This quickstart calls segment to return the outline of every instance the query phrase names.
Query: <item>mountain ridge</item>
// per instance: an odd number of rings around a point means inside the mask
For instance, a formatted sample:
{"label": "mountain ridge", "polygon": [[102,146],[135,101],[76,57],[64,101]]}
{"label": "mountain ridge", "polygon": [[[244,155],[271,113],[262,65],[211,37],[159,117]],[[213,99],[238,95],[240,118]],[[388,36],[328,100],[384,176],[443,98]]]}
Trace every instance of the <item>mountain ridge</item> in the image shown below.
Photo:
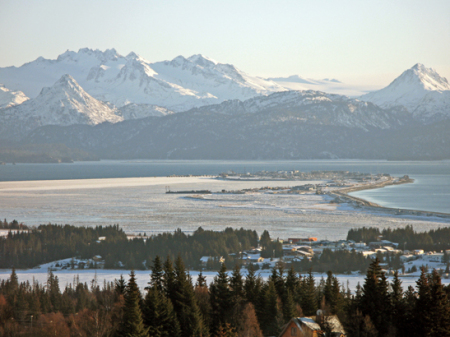
{"label": "mountain ridge", "polygon": [[92,96],[97,99],[109,102],[119,107],[132,103],[157,105],[178,112],[194,107],[221,102],[230,99],[246,99],[257,95],[286,90],[275,83],[244,73],[232,65],[219,63],[199,54],[186,58],[179,56],[170,61],[151,63],[132,51],[124,57],[114,49],[108,49],[104,51],[83,48],[76,52],[68,50],[53,60],[48,60],[40,57],[19,67],[12,67],[0,68],[0,82],[15,90],[21,90],[30,97],[36,97],[42,88],[50,86],[64,74],[68,73]]}

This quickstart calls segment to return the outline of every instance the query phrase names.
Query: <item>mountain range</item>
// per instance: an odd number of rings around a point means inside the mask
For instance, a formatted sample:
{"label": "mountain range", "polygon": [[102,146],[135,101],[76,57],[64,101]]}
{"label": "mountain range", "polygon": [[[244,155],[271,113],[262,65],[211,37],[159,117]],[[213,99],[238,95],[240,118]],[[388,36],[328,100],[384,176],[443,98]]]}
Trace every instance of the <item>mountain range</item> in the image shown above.
{"label": "mountain range", "polygon": [[0,139],[27,144],[61,144],[86,151],[102,158],[189,158],[230,159],[370,158],[435,159],[450,158],[445,147],[448,143],[447,132],[441,127],[450,121],[450,84],[434,70],[418,64],[407,70],[385,88],[355,98],[316,90],[289,90],[291,86],[300,85],[314,88],[345,85],[336,79],[311,80],[295,75],[289,77],[265,79],[247,74],[232,65],[220,63],[202,55],[187,57],[179,56],[170,61],[151,63],[134,53],[123,56],[113,49],[102,52],[98,50],[81,49],[77,52],[67,51],[54,60],[48,60],[41,57],[20,67],[0,68],[0,119]]}
{"label": "mountain range", "polygon": [[134,53],[130,53],[126,56],[120,55],[114,48],[103,52],[84,48],[77,52],[67,51],[59,56],[54,60],[45,59],[41,57],[20,67],[12,67],[0,68],[0,82],[10,89],[23,91],[30,98],[36,97],[44,87],[52,86],[62,75],[69,74],[93,97],[102,101],[106,101],[119,107],[130,103],[158,105],[177,112],[184,111],[194,107],[217,103],[230,99],[247,99],[258,95],[287,90],[274,82],[246,74],[232,65],[219,63],[201,55],[194,55],[188,58],[179,56],[170,61],[151,63]]}

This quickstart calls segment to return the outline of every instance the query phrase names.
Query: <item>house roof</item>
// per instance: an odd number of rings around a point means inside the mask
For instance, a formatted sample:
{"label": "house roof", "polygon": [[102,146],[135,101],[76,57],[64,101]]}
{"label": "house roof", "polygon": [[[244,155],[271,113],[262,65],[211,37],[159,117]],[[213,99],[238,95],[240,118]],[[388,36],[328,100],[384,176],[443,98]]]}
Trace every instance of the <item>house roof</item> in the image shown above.
{"label": "house roof", "polygon": [[308,317],[298,317],[296,319],[305,325],[312,330],[321,330],[321,329],[318,323],[315,322],[312,318]]}

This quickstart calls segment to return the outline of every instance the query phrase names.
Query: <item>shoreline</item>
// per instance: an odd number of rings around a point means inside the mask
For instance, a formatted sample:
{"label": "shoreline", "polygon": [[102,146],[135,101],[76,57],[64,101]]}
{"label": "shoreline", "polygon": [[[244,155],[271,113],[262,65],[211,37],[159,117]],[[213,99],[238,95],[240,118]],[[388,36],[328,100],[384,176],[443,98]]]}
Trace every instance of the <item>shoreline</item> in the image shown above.
{"label": "shoreline", "polygon": [[358,208],[365,208],[370,210],[379,211],[393,215],[407,215],[429,217],[437,217],[445,219],[450,219],[450,213],[446,213],[430,211],[399,208],[394,208],[382,206],[376,203],[371,202],[361,198],[349,195],[349,193],[365,190],[383,188],[387,186],[391,186],[405,184],[414,182],[414,179],[410,179],[410,178],[395,180],[392,177],[389,181],[376,184],[366,185],[362,185],[329,192],[326,194],[332,197],[339,203],[348,203],[353,205]]}

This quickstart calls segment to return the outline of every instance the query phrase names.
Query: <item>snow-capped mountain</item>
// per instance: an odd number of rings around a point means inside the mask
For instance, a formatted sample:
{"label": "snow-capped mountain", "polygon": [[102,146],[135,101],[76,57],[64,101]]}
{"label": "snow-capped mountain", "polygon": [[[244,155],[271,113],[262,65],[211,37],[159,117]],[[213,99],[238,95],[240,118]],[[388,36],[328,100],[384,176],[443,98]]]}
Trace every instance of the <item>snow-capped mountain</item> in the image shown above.
{"label": "snow-capped mountain", "polygon": [[4,85],[0,84],[0,109],[10,107],[21,104],[25,101],[29,99],[23,92],[19,91],[12,91],[5,87]]}
{"label": "snow-capped mountain", "polygon": [[372,127],[384,129],[388,129],[409,123],[412,119],[409,113],[402,107],[383,109],[370,102],[366,102],[340,95],[330,94],[318,91],[309,90],[305,91],[290,91],[274,93],[267,96],[258,96],[244,101],[234,100],[226,101],[220,104],[194,108],[186,113],[216,113],[232,115],[255,114],[266,114],[268,119],[273,121],[290,119],[295,120],[300,120],[307,124],[333,125],[365,129]]}
{"label": "snow-capped mountain", "polygon": [[171,61],[152,63],[151,66],[157,73],[156,78],[191,89],[205,97],[210,97],[210,95],[217,97],[219,102],[224,100],[235,99],[244,100],[259,95],[266,95],[274,92],[287,90],[285,88],[271,81],[247,74],[234,66],[229,64],[223,64],[199,54],[186,58],[179,56]]}
{"label": "snow-capped mountain", "polygon": [[20,105],[0,110],[0,119],[3,131],[6,129],[18,129],[25,132],[44,125],[60,125],[85,124],[94,125],[108,121],[113,123],[122,121],[123,117],[115,115],[115,109],[111,108],[106,104],[97,100],[86,93],[70,75],[63,75],[53,86],[42,89],[40,94],[35,98],[26,101]]}
{"label": "snow-capped mountain", "polygon": [[382,107],[389,107],[403,105],[413,114],[414,118],[423,122],[431,122],[437,120],[450,118],[450,85],[445,77],[441,77],[433,68],[428,68],[421,64],[417,64],[405,71],[390,84],[386,87],[380,90],[363,95],[360,99],[372,102]]}
{"label": "snow-capped mountain", "polygon": [[92,96],[100,100],[109,102],[120,107],[130,103],[159,105],[177,112],[204,105],[218,103],[228,99],[245,99],[258,95],[263,95],[285,89],[276,83],[246,74],[231,65],[219,63],[200,55],[194,55],[187,59],[181,56],[177,57],[171,61],[151,63],[131,51],[126,57],[121,55],[114,49],[103,51],[84,48],[77,52],[67,51],[59,56],[54,60],[45,59],[41,57],[20,67],[12,67],[0,68],[0,82],[15,90],[21,90],[30,97],[36,97],[43,87],[50,86],[64,74],[69,74]]}

